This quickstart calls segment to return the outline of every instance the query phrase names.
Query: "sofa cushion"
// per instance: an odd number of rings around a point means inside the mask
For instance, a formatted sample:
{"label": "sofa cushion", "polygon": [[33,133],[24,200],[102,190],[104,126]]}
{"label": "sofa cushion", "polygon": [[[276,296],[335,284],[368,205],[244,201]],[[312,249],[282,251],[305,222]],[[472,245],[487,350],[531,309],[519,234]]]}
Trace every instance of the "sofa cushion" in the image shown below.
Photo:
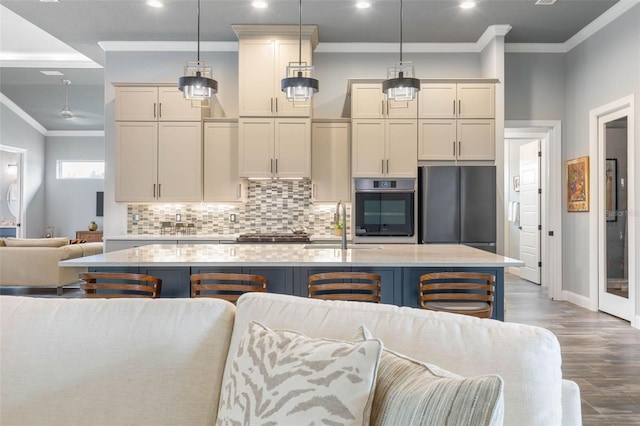
{"label": "sofa cushion", "polygon": [[210,425],[215,422],[222,376],[235,312],[234,304],[217,299],[59,299],[0,296],[0,318],[2,342],[0,346],[0,425]]}
{"label": "sofa cushion", "polygon": [[230,354],[231,369],[222,386],[217,425],[248,424],[308,424],[311,418],[321,424],[368,425],[377,368],[382,348],[380,341],[373,339],[355,343],[307,337],[299,333],[282,330],[273,330],[252,321],[243,335],[235,352]]}
{"label": "sofa cushion", "polygon": [[[414,424],[439,426],[445,424],[486,425],[499,426],[503,424],[504,411],[503,382],[498,375],[490,375],[465,378],[433,365],[423,363],[384,348],[382,355],[376,380],[376,387],[371,417],[371,425],[393,426]],[[361,325],[356,341],[360,341],[373,338],[367,328]]]}
{"label": "sofa cushion", "polygon": [[61,247],[69,244],[69,238],[65,237],[57,237],[53,238],[33,238],[35,239],[28,238],[24,239],[20,238],[9,238],[5,239],[5,245],[8,247]]}
{"label": "sofa cushion", "polygon": [[561,354],[557,339],[550,331],[537,327],[453,314],[379,304],[357,302],[327,301],[266,293],[247,293],[238,299],[237,312],[230,350],[235,350],[240,336],[250,321],[256,320],[271,328],[289,328],[309,336],[351,340],[359,324],[365,325],[389,349],[420,361],[433,364],[466,377],[491,374],[498,374],[504,381],[505,424],[537,424],[541,425],[560,424],[562,415],[561,394],[562,387]]}

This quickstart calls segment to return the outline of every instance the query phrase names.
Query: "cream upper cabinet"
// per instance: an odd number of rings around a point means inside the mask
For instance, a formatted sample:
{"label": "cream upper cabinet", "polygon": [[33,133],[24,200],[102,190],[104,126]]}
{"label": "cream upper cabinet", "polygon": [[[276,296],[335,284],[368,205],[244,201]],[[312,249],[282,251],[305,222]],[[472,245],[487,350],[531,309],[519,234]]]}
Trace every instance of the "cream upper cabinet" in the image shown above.
{"label": "cream upper cabinet", "polygon": [[410,119],[396,119],[392,120],[352,120],[352,177],[415,177],[417,173],[417,121]]}
{"label": "cream upper cabinet", "polygon": [[204,122],[203,149],[204,163],[203,178],[203,198],[205,202],[235,202],[243,200],[245,190],[238,173],[238,122]]}
{"label": "cream upper cabinet", "polygon": [[316,202],[336,202],[340,200],[349,201],[351,196],[350,151],[350,124],[345,122],[318,122],[312,124],[312,163],[311,167],[312,191],[312,199]]}
{"label": "cream upper cabinet", "polygon": [[357,119],[380,118],[417,118],[418,103],[417,99],[400,102],[387,100],[386,96],[382,91],[382,83],[355,83],[351,85],[351,119]]}
{"label": "cream upper cabinet", "polygon": [[419,117],[439,119],[444,118],[484,118],[491,119],[495,117],[495,85],[491,83],[422,83],[419,95]]}
{"label": "cream upper cabinet", "polygon": [[240,118],[239,123],[239,176],[249,178],[310,178],[311,160],[311,124],[310,119],[293,118]]}
{"label": "cream upper cabinet", "polygon": [[[262,38],[240,39],[239,46],[239,115],[244,117],[279,116],[292,116],[309,117],[311,113],[310,105],[296,105],[292,102],[287,101],[281,89],[281,80],[286,77],[286,68],[291,63],[298,64],[298,38],[292,39]],[[302,60],[311,66],[312,56],[311,41],[302,39]]]}
{"label": "cream upper cabinet", "polygon": [[494,120],[480,119],[476,120],[434,119],[420,119],[419,123],[418,136],[418,160],[495,160],[495,129]]}
{"label": "cream upper cabinet", "polygon": [[116,122],[116,202],[149,202],[153,201],[174,202],[198,202],[202,200],[202,138],[200,122],[124,122]]}
{"label": "cream upper cabinet", "polygon": [[177,87],[171,86],[117,86],[116,91],[115,121],[198,121],[208,114],[209,108],[192,107],[191,101],[185,100],[182,93]]}

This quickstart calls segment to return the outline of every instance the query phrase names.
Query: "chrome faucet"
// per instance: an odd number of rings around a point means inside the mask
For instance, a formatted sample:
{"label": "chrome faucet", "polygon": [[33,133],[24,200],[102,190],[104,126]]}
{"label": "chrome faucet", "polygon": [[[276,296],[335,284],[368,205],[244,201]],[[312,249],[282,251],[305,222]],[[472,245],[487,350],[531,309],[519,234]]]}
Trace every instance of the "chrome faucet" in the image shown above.
{"label": "chrome faucet", "polygon": [[335,219],[335,223],[338,224],[340,223],[340,215],[342,212],[342,218],[341,239],[341,249],[345,250],[347,248],[346,227],[347,229],[346,207],[344,201],[341,200],[337,203],[336,208]]}

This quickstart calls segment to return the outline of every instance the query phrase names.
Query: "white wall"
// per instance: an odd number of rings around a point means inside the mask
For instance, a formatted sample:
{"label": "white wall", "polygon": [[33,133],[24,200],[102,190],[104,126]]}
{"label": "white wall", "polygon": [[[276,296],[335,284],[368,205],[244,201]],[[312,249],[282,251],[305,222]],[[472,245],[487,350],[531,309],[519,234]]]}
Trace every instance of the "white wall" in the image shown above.
{"label": "white wall", "polygon": [[[589,111],[627,96],[634,95],[636,104],[634,121],[637,127],[640,123],[640,110],[637,106],[640,98],[640,8],[639,4],[566,54],[565,95],[566,100],[563,145],[563,161],[589,155]],[[597,229],[590,229],[590,215],[596,215],[601,206],[597,205],[596,189],[592,185],[590,211],[583,213],[563,213],[563,288],[580,296],[598,298],[589,292],[590,272],[594,270],[597,259],[590,257],[593,249],[590,242]],[[636,150],[634,161],[636,170],[640,170],[640,150]],[[636,132],[634,143],[636,147],[640,146],[640,132]],[[640,194],[636,184],[636,201]],[[566,199],[566,188],[563,188],[563,199]],[[636,239],[640,238],[640,229],[637,229]],[[640,306],[640,292],[637,292],[639,300],[636,304]],[[636,258],[636,265],[640,264],[640,259]]]}
{"label": "white wall", "polygon": [[46,137],[46,215],[47,225],[55,226],[55,236],[67,236],[73,239],[77,230],[87,230],[90,221],[95,221],[101,230],[103,228],[102,217],[96,217],[96,191],[104,191],[104,179],[66,179],[60,180],[56,179],[57,160],[104,160],[104,137],[75,137]]}
{"label": "white wall", "polygon": [[0,103],[0,145],[3,145],[25,149],[24,186],[23,190],[24,197],[25,221],[23,231],[25,237],[44,237],[46,227],[45,216],[45,184],[44,180],[45,164],[45,137],[4,105]]}

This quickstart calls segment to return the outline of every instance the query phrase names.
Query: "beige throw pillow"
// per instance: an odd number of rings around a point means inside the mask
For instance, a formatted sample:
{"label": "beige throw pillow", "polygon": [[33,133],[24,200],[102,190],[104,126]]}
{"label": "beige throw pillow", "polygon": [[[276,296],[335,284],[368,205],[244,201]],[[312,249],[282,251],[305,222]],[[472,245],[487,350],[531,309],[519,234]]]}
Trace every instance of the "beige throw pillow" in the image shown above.
{"label": "beige throw pillow", "polygon": [[293,331],[272,330],[256,322],[251,322],[245,332],[230,365],[230,371],[223,380],[217,425],[253,424],[270,425],[298,425],[315,424],[368,425],[377,369],[383,344],[378,340],[366,340],[354,343],[308,337]]}
{"label": "beige throw pillow", "polygon": [[31,239],[13,238],[9,238],[5,239],[5,246],[10,247],[61,247],[69,244],[69,238],[65,237],[58,237],[54,238],[37,238]]}
{"label": "beige throw pillow", "polygon": [[[449,372],[436,366],[420,362],[384,348],[376,381],[376,388],[371,415],[371,426],[383,425],[387,426],[404,425],[431,425],[435,426],[454,425],[485,425],[498,426],[503,424],[504,411],[503,382],[502,378],[496,375],[491,375],[465,378]],[[362,326],[355,341],[371,338],[369,331]]]}

